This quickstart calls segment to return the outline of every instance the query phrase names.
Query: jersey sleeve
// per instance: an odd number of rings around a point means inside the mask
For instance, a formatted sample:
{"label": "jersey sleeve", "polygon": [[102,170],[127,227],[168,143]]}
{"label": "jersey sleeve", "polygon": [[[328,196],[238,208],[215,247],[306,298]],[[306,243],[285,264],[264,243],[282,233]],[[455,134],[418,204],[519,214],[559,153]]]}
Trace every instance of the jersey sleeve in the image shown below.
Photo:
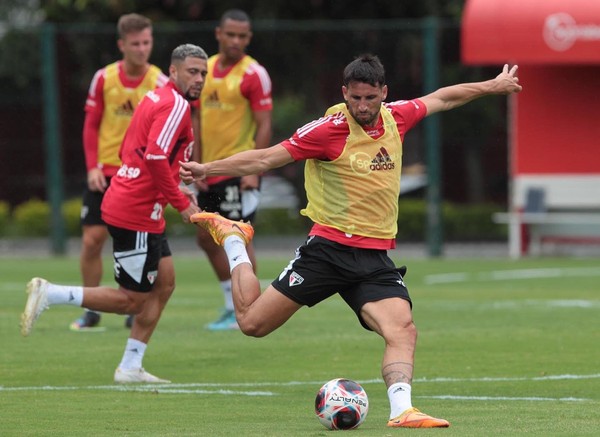
{"label": "jersey sleeve", "polygon": [[396,121],[402,141],[404,141],[404,134],[407,132],[420,122],[427,114],[427,110],[424,104],[419,99],[414,99],[412,100],[400,100],[385,104],[385,106],[391,113]]}
{"label": "jersey sleeve", "polygon": [[338,147],[340,143],[340,136],[336,134],[332,120],[332,116],[327,116],[311,122],[298,129],[289,139],[282,142],[282,146],[286,148],[295,161],[307,159],[329,160],[333,160],[337,158],[341,152],[346,138],[342,138],[342,149]]}
{"label": "jersey sleeve", "polygon": [[190,203],[189,199],[182,194],[171,169],[171,164],[181,147],[187,147],[189,142],[193,141],[189,103],[178,94],[174,100],[158,106],[156,114],[152,121],[148,137],[148,141],[144,157],[145,162],[152,175],[154,181],[165,198],[176,210],[182,211],[188,207]]}
{"label": "jersey sleeve", "polygon": [[240,88],[242,95],[248,100],[252,111],[265,111],[272,110],[272,85],[270,77],[268,73],[264,67],[257,63],[253,63],[248,69],[243,78]]}
{"label": "jersey sleeve", "polygon": [[95,74],[90,84],[84,110],[86,111],[83,130],[83,145],[87,171],[98,167],[98,136],[100,124],[101,123],[104,109],[103,91],[104,83],[104,75],[105,69],[100,69]]}
{"label": "jersey sleeve", "polygon": [[156,84],[155,84],[157,88],[161,88],[165,86],[169,81],[169,78],[165,74],[161,72],[157,77]]}

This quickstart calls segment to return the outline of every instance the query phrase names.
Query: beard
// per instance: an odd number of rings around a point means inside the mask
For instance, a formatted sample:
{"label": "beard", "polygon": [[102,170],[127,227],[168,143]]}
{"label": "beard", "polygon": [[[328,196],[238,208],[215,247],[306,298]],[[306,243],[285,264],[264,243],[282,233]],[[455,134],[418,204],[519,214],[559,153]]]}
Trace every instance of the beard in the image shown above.
{"label": "beard", "polygon": [[358,124],[364,127],[367,126],[373,126],[376,121],[377,121],[379,113],[372,114],[374,113],[366,113],[360,114],[350,113]]}

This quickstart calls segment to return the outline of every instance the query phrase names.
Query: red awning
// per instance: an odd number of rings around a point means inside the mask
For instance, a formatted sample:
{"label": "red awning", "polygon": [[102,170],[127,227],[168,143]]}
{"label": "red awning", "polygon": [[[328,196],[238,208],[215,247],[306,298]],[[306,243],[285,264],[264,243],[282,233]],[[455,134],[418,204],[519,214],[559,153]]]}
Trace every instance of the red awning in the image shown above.
{"label": "red awning", "polygon": [[520,64],[600,64],[600,0],[466,0],[462,23],[462,58],[466,64],[495,64],[507,62],[516,62]]}

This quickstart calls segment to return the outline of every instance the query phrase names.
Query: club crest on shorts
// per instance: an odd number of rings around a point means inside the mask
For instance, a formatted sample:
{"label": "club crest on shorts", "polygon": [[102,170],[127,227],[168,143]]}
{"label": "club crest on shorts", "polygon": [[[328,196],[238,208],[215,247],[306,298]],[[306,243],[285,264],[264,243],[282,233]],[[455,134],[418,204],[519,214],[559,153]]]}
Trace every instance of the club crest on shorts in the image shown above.
{"label": "club crest on shorts", "polygon": [[150,284],[154,284],[155,281],[157,277],[157,271],[152,271],[147,273],[147,278]]}
{"label": "club crest on shorts", "polygon": [[289,286],[292,287],[298,285],[300,285],[304,280],[305,279],[294,271],[292,271],[289,277]]}

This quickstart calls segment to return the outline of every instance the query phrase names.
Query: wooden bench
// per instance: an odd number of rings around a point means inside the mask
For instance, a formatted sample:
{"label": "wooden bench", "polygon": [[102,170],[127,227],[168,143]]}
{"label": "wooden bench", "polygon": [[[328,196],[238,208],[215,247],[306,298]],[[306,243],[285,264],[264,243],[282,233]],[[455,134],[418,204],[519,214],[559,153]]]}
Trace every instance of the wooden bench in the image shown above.
{"label": "wooden bench", "polygon": [[600,205],[580,206],[576,208],[572,206],[572,199],[569,199],[570,207],[557,203],[555,198],[552,209],[548,207],[546,200],[546,193],[544,189],[532,187],[526,190],[525,204],[522,209],[506,213],[495,213],[492,218],[494,222],[508,224],[509,228],[509,253],[511,257],[518,258],[525,254],[536,256],[541,255],[543,243],[548,242],[559,244],[600,244]]}

